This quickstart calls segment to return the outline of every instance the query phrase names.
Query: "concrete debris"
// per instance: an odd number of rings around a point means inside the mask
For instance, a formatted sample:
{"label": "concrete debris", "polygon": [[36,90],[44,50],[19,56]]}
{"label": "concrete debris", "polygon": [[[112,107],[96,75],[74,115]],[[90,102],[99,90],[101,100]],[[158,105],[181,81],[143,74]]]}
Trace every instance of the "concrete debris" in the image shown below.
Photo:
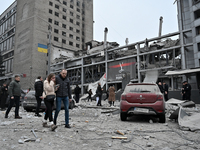
{"label": "concrete debris", "polygon": [[188,128],[192,131],[200,130],[200,113],[193,113],[190,115],[184,110],[183,110],[181,106],[179,113],[179,117],[178,122],[180,126],[183,130],[183,128]]}
{"label": "concrete debris", "polygon": [[143,138],[147,140],[149,140],[150,136],[144,136]]}
{"label": "concrete debris", "polygon": [[149,123],[151,123],[152,125],[153,122],[150,118]]}
{"label": "concrete debris", "polygon": [[127,137],[122,137],[112,136],[112,139],[127,139]]}
{"label": "concrete debris", "polygon": [[172,150],[172,149],[168,147],[165,147],[161,150]]}
{"label": "concrete debris", "polygon": [[122,135],[123,135],[125,134],[121,131],[117,130],[115,133]]}
{"label": "concrete debris", "polygon": [[24,144],[24,141],[21,139],[19,139],[18,142],[20,144]]}
{"label": "concrete debris", "polygon": [[40,143],[41,142],[41,138],[38,138],[38,140],[37,138],[35,142]]}
{"label": "concrete debris", "polygon": [[15,123],[15,121],[4,121],[6,122],[2,122],[1,125],[2,126],[7,126]]}
{"label": "concrete debris", "polygon": [[146,146],[148,147],[152,147],[153,145],[153,143],[149,142],[148,142]]}
{"label": "concrete debris", "polygon": [[[184,101],[176,99],[171,99],[166,102],[167,116],[171,119],[178,120],[178,125],[179,123],[180,129],[181,129],[185,131],[189,130],[192,131],[200,130],[200,123],[199,125],[200,120],[199,115],[200,117],[200,110],[198,109],[193,101]],[[174,106],[175,105],[177,106]]]}

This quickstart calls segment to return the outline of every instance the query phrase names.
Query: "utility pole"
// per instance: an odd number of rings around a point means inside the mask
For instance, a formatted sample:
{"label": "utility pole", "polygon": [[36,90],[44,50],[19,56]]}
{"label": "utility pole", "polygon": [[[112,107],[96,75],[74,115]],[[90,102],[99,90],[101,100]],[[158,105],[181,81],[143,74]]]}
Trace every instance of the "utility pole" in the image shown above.
{"label": "utility pole", "polygon": [[107,60],[108,62],[107,49],[107,38],[108,28],[106,27],[104,31],[105,32],[104,35],[104,43],[105,57],[105,67],[106,71],[105,69],[106,73],[106,91],[108,88],[108,64]]}
{"label": "utility pole", "polygon": [[48,27],[49,32],[48,36],[49,36],[48,51],[48,74],[50,74],[50,70],[51,60],[51,36],[52,28],[50,24]]}

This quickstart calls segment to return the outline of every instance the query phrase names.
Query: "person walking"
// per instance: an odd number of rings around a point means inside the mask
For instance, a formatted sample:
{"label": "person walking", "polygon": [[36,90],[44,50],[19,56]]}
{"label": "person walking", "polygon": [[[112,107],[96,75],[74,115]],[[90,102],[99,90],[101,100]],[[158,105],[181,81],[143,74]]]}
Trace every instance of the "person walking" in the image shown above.
{"label": "person walking", "polygon": [[163,85],[164,95],[165,101],[168,101],[168,88],[169,90],[168,84],[164,83],[166,82],[164,80]]}
{"label": "person walking", "polygon": [[91,95],[93,94],[91,88],[88,92],[89,96],[88,97],[88,103],[90,99],[92,103],[92,99]]}
{"label": "person walking", "polygon": [[5,114],[5,118],[8,118],[8,115],[10,111],[13,106],[14,102],[15,104],[15,119],[21,119],[23,118],[19,116],[19,108],[20,102],[21,90],[21,86],[19,82],[20,82],[20,77],[19,75],[15,75],[15,80],[10,83],[8,92],[10,97],[10,103]]}
{"label": "person walking", "polygon": [[5,108],[6,101],[8,96],[8,88],[7,84],[4,83],[2,87],[1,88],[2,93],[1,94],[1,111],[7,110]]}
{"label": "person walking", "polygon": [[192,89],[190,84],[186,81],[184,82],[185,84],[184,88],[185,98],[187,100],[191,100],[191,89]]}
{"label": "person walking", "polygon": [[114,107],[115,97],[115,87],[113,86],[112,85],[109,89],[109,95],[108,100],[111,108],[112,104]]}
{"label": "person walking", "polygon": [[39,110],[41,105],[42,98],[43,88],[43,81],[42,83],[43,80],[41,76],[38,76],[36,80],[35,81],[34,87],[35,89],[35,96],[37,101],[37,105],[36,109],[35,116],[41,117],[43,116],[39,114]]}
{"label": "person walking", "polygon": [[47,119],[49,119],[51,130],[53,131],[58,127],[53,123],[52,110],[54,104],[55,94],[54,84],[55,86],[55,75],[53,74],[49,74],[47,78],[44,82],[44,91],[45,95],[43,95],[44,99],[44,102],[46,106],[46,112],[44,118],[43,127],[47,127]]}
{"label": "person walking", "polygon": [[56,85],[59,85],[57,90],[56,93],[56,109],[54,117],[54,123],[56,126],[57,120],[57,118],[59,113],[61,109],[61,101],[63,101],[65,112],[65,127],[67,128],[71,128],[69,124],[69,102],[71,102],[71,95],[70,82],[68,78],[67,77],[67,70],[63,69],[57,77],[56,75]]}
{"label": "person walking", "polygon": [[79,103],[79,97],[81,90],[79,86],[77,84],[75,90],[74,88],[74,93],[76,98],[75,99],[76,103]]}
{"label": "person walking", "polygon": [[101,87],[101,83],[99,82],[97,87],[96,94],[97,106],[102,106],[101,101],[102,97],[102,93],[103,89]]}

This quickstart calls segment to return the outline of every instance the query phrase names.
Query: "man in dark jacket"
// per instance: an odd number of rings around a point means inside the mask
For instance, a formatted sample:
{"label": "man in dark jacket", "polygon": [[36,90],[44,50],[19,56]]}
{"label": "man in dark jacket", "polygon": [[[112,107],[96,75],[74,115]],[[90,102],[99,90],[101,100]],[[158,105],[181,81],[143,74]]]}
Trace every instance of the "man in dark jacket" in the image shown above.
{"label": "man in dark jacket", "polygon": [[165,101],[168,101],[168,88],[169,90],[168,84],[164,83],[166,82],[164,80],[163,85],[164,95]]}
{"label": "man in dark jacket", "polygon": [[41,117],[42,115],[39,114],[39,110],[41,105],[43,90],[43,81],[42,83],[43,80],[41,76],[38,76],[36,80],[35,81],[34,87],[35,89],[35,95],[37,102],[37,106],[35,114],[35,116]]}
{"label": "man in dark jacket", "polygon": [[80,87],[77,85],[76,86],[75,90],[74,88],[74,93],[76,97],[75,101],[77,102],[75,103],[79,103],[79,95],[81,91]]}
{"label": "man in dark jacket", "polygon": [[54,123],[56,126],[56,122],[60,109],[61,111],[61,102],[62,100],[64,105],[65,111],[65,127],[67,128],[71,128],[69,124],[69,102],[71,102],[71,92],[69,79],[65,76],[67,76],[67,70],[63,69],[57,77],[56,75],[56,84],[58,88],[55,90],[57,90],[56,93],[56,109],[54,117]]}
{"label": "man in dark jacket", "polygon": [[8,89],[7,84],[4,83],[2,87],[1,88],[2,93],[1,96],[1,111],[4,111],[5,110],[5,106],[8,95]]}
{"label": "man in dark jacket", "polygon": [[185,99],[187,100],[191,100],[191,86],[187,81],[183,82],[185,83],[184,89],[185,95]]}
{"label": "man in dark jacket", "polygon": [[164,90],[161,82],[158,82],[158,86],[162,94],[163,92],[164,94]]}
{"label": "man in dark jacket", "polygon": [[101,87],[101,83],[99,82],[97,87],[96,94],[97,102],[97,106],[102,106],[101,102],[103,90]]}
{"label": "man in dark jacket", "polygon": [[10,83],[8,92],[9,92],[10,99],[10,103],[7,110],[5,114],[5,118],[8,118],[8,115],[10,111],[13,106],[14,102],[16,106],[15,107],[15,119],[21,119],[23,118],[19,116],[19,106],[20,102],[21,90],[21,85],[19,84],[20,80],[20,76],[16,75],[15,76],[15,80]]}

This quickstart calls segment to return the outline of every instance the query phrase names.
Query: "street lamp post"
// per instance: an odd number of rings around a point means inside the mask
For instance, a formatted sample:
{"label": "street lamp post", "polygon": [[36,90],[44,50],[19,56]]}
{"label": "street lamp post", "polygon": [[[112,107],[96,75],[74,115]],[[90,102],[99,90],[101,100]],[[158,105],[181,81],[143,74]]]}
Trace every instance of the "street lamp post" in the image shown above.
{"label": "street lamp post", "polygon": [[48,34],[49,38],[48,49],[48,74],[50,74],[50,70],[51,58],[51,34],[52,28],[50,24],[48,27],[49,32],[49,36]]}

